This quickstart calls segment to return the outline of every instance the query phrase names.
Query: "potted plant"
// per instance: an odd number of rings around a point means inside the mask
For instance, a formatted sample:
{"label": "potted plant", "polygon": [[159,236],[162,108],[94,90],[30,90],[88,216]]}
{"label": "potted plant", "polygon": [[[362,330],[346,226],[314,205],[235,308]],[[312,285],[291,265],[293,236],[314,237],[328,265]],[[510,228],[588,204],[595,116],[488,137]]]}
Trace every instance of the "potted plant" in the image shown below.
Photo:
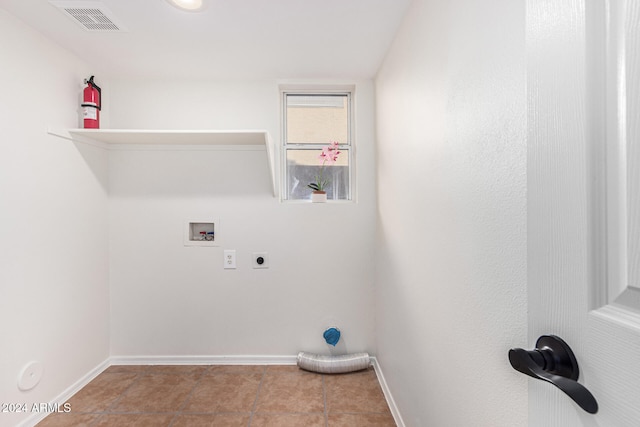
{"label": "potted plant", "polygon": [[322,149],[322,151],[318,157],[321,163],[321,166],[314,182],[309,183],[308,186],[312,191],[313,189],[311,198],[312,202],[326,202],[327,200],[326,187],[330,181],[324,177],[324,168],[327,163],[332,164],[336,162],[340,153],[339,148],[339,144],[337,141],[333,141],[327,146]]}

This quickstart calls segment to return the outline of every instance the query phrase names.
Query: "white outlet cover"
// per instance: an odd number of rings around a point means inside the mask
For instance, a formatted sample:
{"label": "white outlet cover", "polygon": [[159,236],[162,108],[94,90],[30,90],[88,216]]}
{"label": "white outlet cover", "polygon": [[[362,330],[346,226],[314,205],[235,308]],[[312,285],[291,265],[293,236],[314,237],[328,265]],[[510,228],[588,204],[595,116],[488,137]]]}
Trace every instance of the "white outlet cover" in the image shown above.
{"label": "white outlet cover", "polygon": [[224,269],[236,269],[236,251],[234,250],[224,250],[223,261],[224,265]]}

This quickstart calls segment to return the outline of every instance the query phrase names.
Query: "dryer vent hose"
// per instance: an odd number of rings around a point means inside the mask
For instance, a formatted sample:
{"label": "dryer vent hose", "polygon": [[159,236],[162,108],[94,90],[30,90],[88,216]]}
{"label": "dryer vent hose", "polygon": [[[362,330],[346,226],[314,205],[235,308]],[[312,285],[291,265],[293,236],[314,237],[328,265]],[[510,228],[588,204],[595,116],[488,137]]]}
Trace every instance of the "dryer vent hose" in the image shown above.
{"label": "dryer vent hose", "polygon": [[297,358],[297,365],[302,369],[314,372],[331,374],[352,372],[368,368],[370,364],[370,358],[368,353],[356,353],[338,356],[328,356],[320,355],[304,352],[299,352]]}

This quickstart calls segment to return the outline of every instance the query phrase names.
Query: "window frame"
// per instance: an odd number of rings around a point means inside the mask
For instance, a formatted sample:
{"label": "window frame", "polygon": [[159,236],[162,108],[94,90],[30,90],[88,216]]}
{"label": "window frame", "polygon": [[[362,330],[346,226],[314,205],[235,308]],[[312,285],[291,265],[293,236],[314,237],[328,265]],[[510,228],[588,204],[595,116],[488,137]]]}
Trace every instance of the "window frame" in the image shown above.
{"label": "window frame", "polygon": [[354,93],[354,87],[344,88],[325,88],[321,89],[305,87],[296,89],[286,88],[281,88],[280,92],[281,114],[281,182],[282,183],[280,187],[281,201],[286,202],[307,202],[311,199],[291,199],[289,192],[287,154],[288,150],[320,150],[329,144],[330,141],[314,143],[287,143],[288,138],[287,131],[287,96],[291,95],[300,96],[346,96],[347,100],[347,134],[348,142],[338,144],[343,153],[348,153],[348,181],[347,198],[343,199],[330,199],[326,202],[333,203],[350,203],[355,202],[355,170]]}

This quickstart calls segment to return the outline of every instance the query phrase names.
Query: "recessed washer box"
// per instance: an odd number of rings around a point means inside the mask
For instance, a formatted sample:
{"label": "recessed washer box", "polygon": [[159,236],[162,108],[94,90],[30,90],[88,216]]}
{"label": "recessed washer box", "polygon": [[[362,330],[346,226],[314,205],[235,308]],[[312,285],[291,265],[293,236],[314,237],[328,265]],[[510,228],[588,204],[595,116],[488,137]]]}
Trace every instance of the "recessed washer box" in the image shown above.
{"label": "recessed washer box", "polygon": [[220,246],[219,229],[219,219],[210,218],[209,219],[197,220],[186,220],[184,226],[184,246]]}

